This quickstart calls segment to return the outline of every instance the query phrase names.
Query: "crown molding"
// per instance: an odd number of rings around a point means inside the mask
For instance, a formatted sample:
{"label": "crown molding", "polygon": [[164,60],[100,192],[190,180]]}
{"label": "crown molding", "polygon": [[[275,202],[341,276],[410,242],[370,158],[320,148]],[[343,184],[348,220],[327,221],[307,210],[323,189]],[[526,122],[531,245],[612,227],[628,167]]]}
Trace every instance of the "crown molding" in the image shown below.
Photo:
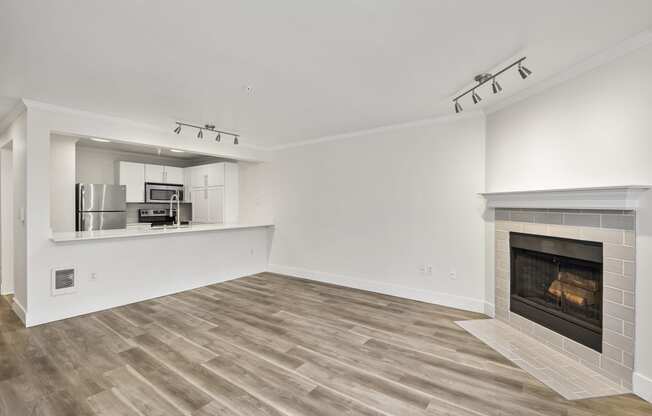
{"label": "crown molding", "polygon": [[466,119],[479,118],[484,118],[485,114],[481,111],[470,111],[464,113],[417,120],[408,122],[388,125],[367,129],[333,135],[298,141],[280,145],[265,147],[266,150],[274,151],[334,141],[349,139],[363,136],[423,126],[453,122]]}
{"label": "crown molding", "polygon": [[540,93],[564,82],[575,78],[592,70],[612,62],[621,57],[631,53],[648,45],[652,44],[652,30],[648,29],[624,40],[619,43],[578,62],[572,65],[567,69],[561,72],[551,76],[503,100],[485,107],[484,111],[487,116]]}
{"label": "crown molding", "polygon": [[19,100],[19,101],[1,121],[0,119],[0,133],[3,133],[19,116],[25,112],[27,108],[23,100]]}

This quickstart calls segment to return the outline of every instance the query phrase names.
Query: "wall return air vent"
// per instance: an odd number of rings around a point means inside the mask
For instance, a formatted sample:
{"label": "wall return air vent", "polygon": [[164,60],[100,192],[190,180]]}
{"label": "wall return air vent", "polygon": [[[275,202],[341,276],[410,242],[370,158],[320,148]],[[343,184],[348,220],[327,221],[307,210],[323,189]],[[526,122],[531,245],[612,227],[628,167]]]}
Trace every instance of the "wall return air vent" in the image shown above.
{"label": "wall return air vent", "polygon": [[51,275],[52,283],[51,288],[52,296],[56,296],[60,295],[74,292],[76,290],[75,279],[76,273],[74,267],[67,267],[63,268],[58,268],[52,269]]}

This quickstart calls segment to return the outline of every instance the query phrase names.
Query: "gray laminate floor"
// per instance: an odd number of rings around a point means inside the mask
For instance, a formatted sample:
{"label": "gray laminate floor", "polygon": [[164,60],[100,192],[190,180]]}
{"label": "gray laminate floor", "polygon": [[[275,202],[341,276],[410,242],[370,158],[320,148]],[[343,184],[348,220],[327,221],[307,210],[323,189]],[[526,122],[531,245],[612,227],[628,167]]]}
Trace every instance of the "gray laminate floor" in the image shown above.
{"label": "gray laminate floor", "polygon": [[481,315],[402,299],[265,273],[145,302],[24,330],[10,310],[7,298],[0,298],[0,416],[59,415],[71,416],[96,415],[242,415],[464,415],[652,415],[652,406],[632,395],[569,402],[456,325],[455,320],[478,319]]}

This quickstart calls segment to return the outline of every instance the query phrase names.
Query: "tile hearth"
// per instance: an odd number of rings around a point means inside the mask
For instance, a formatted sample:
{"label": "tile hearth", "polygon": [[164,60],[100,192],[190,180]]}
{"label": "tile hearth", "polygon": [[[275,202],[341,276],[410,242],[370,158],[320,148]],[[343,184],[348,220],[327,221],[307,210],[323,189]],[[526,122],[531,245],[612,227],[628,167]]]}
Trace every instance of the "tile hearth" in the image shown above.
{"label": "tile hearth", "polygon": [[455,322],[470,333],[529,373],[568,400],[574,400],[629,393],[629,391],[589,368],[553,349],[506,324],[495,319],[483,319],[481,320],[459,321]]}

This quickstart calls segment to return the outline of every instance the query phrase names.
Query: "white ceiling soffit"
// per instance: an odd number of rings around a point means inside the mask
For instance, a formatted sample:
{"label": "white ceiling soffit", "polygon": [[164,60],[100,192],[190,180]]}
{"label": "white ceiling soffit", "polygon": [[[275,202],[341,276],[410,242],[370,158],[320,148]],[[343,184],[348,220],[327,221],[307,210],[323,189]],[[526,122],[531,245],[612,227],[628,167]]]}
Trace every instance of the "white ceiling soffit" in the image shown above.
{"label": "white ceiling soffit", "polygon": [[190,2],[114,0],[45,0],[41,1],[3,0],[0,9],[0,96],[27,99],[174,128],[174,120],[214,124],[223,129],[242,133],[241,142],[265,147],[451,115],[451,96],[469,86],[474,75],[509,63],[523,55],[534,75],[523,82],[513,70],[500,79],[505,91],[498,97],[490,97],[490,86],[480,92],[484,99],[479,107],[466,100],[462,103],[466,111],[502,101],[652,26],[652,0],[547,0],[543,2],[516,0],[479,1],[475,0],[372,0],[308,2],[302,0],[250,1],[195,0]]}

